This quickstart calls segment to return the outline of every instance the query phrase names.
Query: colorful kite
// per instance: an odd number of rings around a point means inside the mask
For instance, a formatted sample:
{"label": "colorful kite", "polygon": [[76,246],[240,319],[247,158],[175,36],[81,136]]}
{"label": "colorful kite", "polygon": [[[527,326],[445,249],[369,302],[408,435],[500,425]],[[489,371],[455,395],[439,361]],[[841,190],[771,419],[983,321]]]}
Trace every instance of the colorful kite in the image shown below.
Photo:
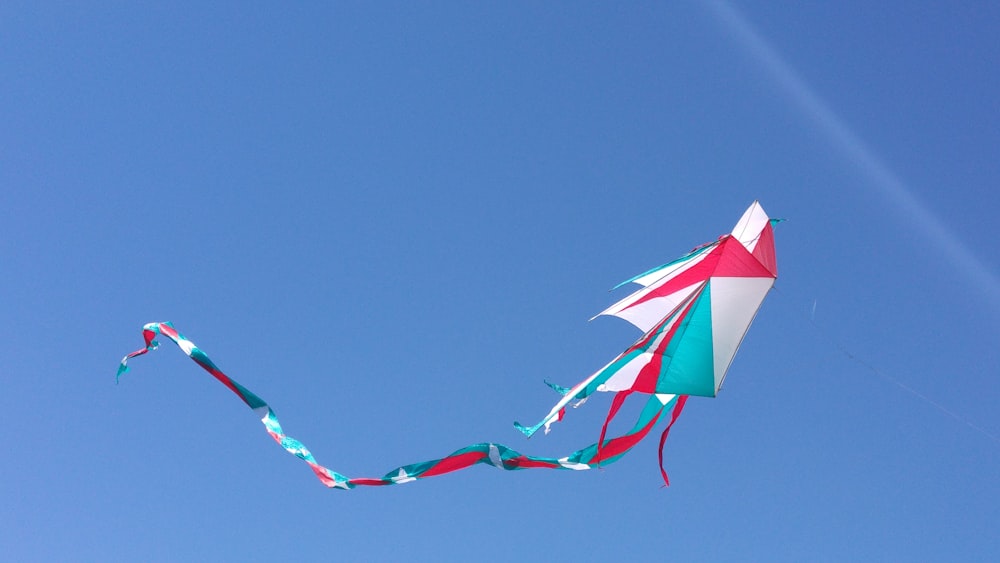
{"label": "colorful kite", "polygon": [[[443,458],[399,467],[380,478],[350,478],[318,464],[309,450],[300,441],[285,435],[273,409],[262,399],[222,372],[205,353],[167,322],[146,324],[143,328],[145,347],[122,358],[117,377],[128,371],[127,361],[157,348],[156,335],[162,335],[172,340],[193,360],[231,390],[259,415],[268,432],[286,451],[304,460],[327,487],[344,489],[399,484],[455,471],[481,463],[507,470],[537,468],[584,470],[615,462],[652,430],[666,410],[673,409],[659,444],[660,471],[665,483],[669,484],[663,465],[663,445],[673,424],[679,416],[689,395],[713,397],[718,393],[734,355],[777,274],[772,222],[756,201],[746,211],[732,232],[697,248],[678,259],[619,284],[636,283],[644,287],[599,314],[621,317],[645,332],[641,338],[603,368],[571,388],[548,384],[564,396],[538,424],[527,428],[515,422],[515,426],[529,437],[543,426],[547,434],[554,422],[562,420],[567,405],[579,406],[595,391],[615,393],[610,410],[597,443],[560,458],[529,456],[497,443],[481,443],[462,448]],[[607,427],[631,393],[649,395],[634,427],[623,435],[606,439]]]}

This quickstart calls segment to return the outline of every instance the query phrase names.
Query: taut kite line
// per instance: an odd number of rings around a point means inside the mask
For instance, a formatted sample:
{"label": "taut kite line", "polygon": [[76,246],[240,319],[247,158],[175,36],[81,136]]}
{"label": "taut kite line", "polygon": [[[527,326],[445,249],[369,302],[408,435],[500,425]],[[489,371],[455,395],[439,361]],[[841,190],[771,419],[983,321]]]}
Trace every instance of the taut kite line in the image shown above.
{"label": "taut kite line", "polygon": [[[621,317],[643,330],[645,335],[604,367],[571,388],[548,384],[564,396],[538,424],[528,427],[514,423],[528,437],[543,427],[547,433],[553,423],[562,419],[568,404],[579,406],[595,391],[615,393],[611,407],[597,443],[560,458],[529,456],[497,443],[479,443],[462,448],[443,458],[399,467],[379,478],[350,478],[320,465],[303,443],[285,434],[272,408],[261,398],[228,376],[199,348],[167,322],[152,322],[143,327],[145,347],[123,357],[116,377],[128,371],[127,360],[157,349],[156,335],[168,337],[195,362],[226,386],[259,415],[268,432],[285,450],[305,461],[326,487],[346,489],[397,484],[448,473],[481,463],[507,470],[536,468],[584,470],[612,463],[629,451],[654,428],[664,413],[673,408],[659,442],[660,471],[665,483],[669,483],[663,467],[663,446],[670,429],[690,396],[716,397],[740,343],[777,275],[772,222],[756,201],[745,212],[731,233],[698,247],[678,259],[619,284],[636,283],[643,287],[599,314]],[[633,428],[621,436],[606,439],[607,427],[629,395],[636,393],[649,396]]]}

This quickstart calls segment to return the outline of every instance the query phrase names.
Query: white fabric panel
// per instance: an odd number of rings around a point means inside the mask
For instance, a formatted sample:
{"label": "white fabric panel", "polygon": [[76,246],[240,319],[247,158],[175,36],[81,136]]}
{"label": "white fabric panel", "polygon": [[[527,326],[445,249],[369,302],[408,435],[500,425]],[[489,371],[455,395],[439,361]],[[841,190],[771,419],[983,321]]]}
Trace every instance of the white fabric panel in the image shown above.
{"label": "white fabric panel", "polygon": [[745,212],[732,231],[732,235],[740,241],[748,251],[752,253],[758,241],[761,232],[770,220],[767,214],[756,200]]}
{"label": "white fabric panel", "polygon": [[655,394],[655,397],[664,405],[668,404],[672,400],[677,396],[674,394]]}
{"label": "white fabric panel", "polygon": [[193,342],[192,342],[182,337],[176,340],[175,340],[178,346],[183,350],[186,355],[191,356],[193,352],[196,347]]}
{"label": "white fabric panel", "polygon": [[588,470],[592,468],[587,464],[583,464],[576,462],[569,462],[568,457],[561,458],[557,460],[562,467],[573,470]]}
{"label": "white fabric panel", "polygon": [[505,468],[500,454],[499,449],[494,443],[490,443],[488,456],[489,456],[490,463],[496,467],[503,469]]}
{"label": "white fabric panel", "polygon": [[765,297],[774,283],[774,278],[766,277],[754,278],[732,277],[716,277],[711,279],[711,293],[714,371],[716,389],[720,388],[726,373],[741,342]]}
{"label": "white fabric panel", "polygon": [[674,310],[677,306],[686,300],[703,285],[704,279],[673,293],[652,299],[634,307],[629,306],[660,286],[659,284],[642,289],[628,296],[599,314],[616,316],[630,322],[645,333],[647,332]]}
{"label": "white fabric panel", "polygon": [[617,392],[631,389],[641,369],[653,359],[654,354],[646,352],[639,355],[634,358],[617,371],[608,381],[598,387],[596,391],[603,392]]}

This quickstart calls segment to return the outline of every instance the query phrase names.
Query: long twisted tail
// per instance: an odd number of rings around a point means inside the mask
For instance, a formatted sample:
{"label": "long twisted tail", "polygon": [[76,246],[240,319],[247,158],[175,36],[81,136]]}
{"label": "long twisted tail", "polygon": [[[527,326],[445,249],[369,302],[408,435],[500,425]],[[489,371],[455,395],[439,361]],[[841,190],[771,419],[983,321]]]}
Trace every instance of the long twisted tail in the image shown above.
{"label": "long twisted tail", "polygon": [[672,395],[651,395],[634,427],[622,436],[604,440],[589,446],[562,458],[539,457],[526,455],[501,444],[489,443],[478,443],[460,449],[443,458],[398,467],[380,478],[350,478],[320,465],[305,445],[285,434],[275,413],[264,400],[225,374],[191,341],[182,335],[168,322],[148,323],[143,328],[145,347],[123,357],[115,380],[129,370],[127,363],[129,359],[145,354],[157,348],[156,335],[167,336],[196,363],[227,387],[260,416],[268,434],[288,452],[305,461],[323,484],[330,488],[351,489],[357,486],[378,486],[399,484],[452,472],[482,463],[506,470],[541,468],[568,470],[584,470],[614,462],[631,449],[651,431],[664,411],[677,403],[677,397]]}

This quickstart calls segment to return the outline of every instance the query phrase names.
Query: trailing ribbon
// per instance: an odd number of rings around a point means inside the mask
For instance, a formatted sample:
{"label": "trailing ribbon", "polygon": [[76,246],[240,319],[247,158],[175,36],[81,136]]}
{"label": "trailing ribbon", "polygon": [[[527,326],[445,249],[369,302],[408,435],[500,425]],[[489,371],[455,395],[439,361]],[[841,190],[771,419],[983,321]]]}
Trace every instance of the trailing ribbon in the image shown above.
{"label": "trailing ribbon", "polygon": [[305,445],[285,434],[273,409],[261,398],[232,379],[214,364],[211,359],[192,342],[181,334],[168,322],[153,322],[142,327],[145,347],[124,357],[118,369],[116,380],[129,370],[128,359],[145,354],[157,348],[156,336],[163,335],[170,339],[196,363],[227,387],[260,416],[268,434],[288,452],[305,461],[323,484],[330,488],[349,489],[359,486],[379,486],[399,484],[452,472],[479,464],[487,464],[505,470],[540,468],[567,470],[584,470],[614,462],[630,450],[650,432],[664,411],[675,405],[670,423],[660,439],[660,465],[664,482],[668,483],[666,475],[662,468],[662,449],[667,433],[683,407],[686,396],[655,394],[651,395],[633,428],[621,436],[605,440],[607,425],[625,399],[624,394],[616,396],[611,412],[603,428],[599,442],[560,458],[528,456],[501,444],[491,443],[478,443],[460,449],[440,459],[400,466],[379,478],[350,478],[319,464]]}

